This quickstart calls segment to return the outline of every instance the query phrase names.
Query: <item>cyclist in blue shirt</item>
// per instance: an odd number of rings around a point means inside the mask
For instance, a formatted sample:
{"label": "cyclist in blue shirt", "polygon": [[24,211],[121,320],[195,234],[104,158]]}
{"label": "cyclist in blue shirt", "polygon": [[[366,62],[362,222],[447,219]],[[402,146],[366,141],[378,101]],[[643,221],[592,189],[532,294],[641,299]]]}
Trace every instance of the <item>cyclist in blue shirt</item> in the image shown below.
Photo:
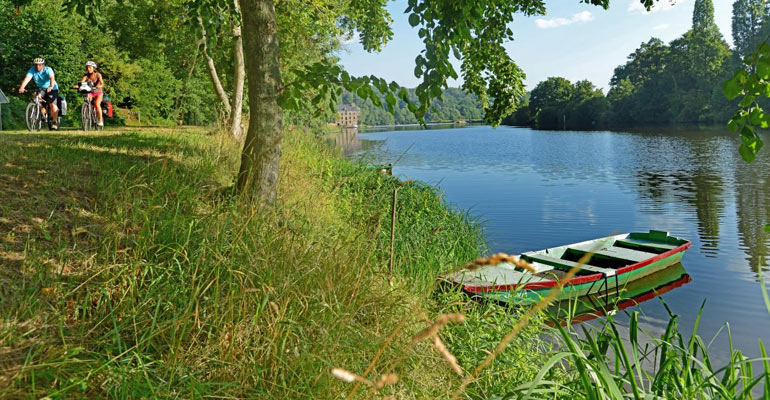
{"label": "cyclist in blue shirt", "polygon": [[46,66],[44,58],[35,58],[33,61],[34,66],[29,69],[19,89],[20,94],[25,92],[25,89],[30,80],[34,80],[38,88],[45,89],[43,100],[50,109],[51,117],[53,122],[51,126],[52,131],[59,129],[56,125],[58,110],[56,103],[58,96],[58,86],[55,80],[54,72],[51,67]]}

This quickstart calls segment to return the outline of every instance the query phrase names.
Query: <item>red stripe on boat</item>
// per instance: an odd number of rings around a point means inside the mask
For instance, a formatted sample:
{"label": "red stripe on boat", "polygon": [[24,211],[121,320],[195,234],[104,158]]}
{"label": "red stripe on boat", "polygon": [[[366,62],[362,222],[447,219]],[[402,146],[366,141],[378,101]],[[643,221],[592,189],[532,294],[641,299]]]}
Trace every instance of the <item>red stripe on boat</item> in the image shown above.
{"label": "red stripe on boat", "polygon": [[[686,250],[691,246],[691,242],[689,241],[682,245],[637,263],[625,266],[616,270],[616,275],[619,276],[659,261]],[[493,285],[487,286],[475,285],[464,285],[463,290],[470,293],[509,291],[516,289],[519,284],[507,284],[503,285]],[[589,275],[577,277],[573,277],[570,281],[566,282],[564,286],[578,285],[602,279],[603,274],[597,273]],[[545,282],[534,282],[525,284],[521,289],[526,290],[536,290],[547,289],[557,285],[559,281],[554,280]]]}

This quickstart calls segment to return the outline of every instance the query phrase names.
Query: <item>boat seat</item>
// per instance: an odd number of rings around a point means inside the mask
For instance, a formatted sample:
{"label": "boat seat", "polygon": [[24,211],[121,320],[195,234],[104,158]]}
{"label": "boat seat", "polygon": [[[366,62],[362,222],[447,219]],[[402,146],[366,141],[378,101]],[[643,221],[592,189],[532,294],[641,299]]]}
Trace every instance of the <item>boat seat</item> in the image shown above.
{"label": "boat seat", "polygon": [[524,256],[538,262],[556,266],[564,266],[570,268],[578,267],[580,269],[605,274],[605,276],[614,276],[617,272],[613,269],[607,268],[603,268],[587,264],[579,264],[579,263],[561,259],[538,253],[523,253]]}
{"label": "boat seat", "polygon": [[532,273],[536,274],[553,270],[555,268],[551,265],[545,264],[533,261],[534,262],[530,262],[530,265],[536,270]]}
{"label": "boat seat", "polygon": [[635,239],[628,238],[624,239],[619,239],[614,242],[634,247],[643,247],[650,248],[658,250],[667,251],[678,247],[680,246],[675,245],[671,245],[663,243],[641,239]]}
{"label": "boat seat", "polygon": [[571,246],[568,248],[584,252],[590,252],[594,254],[635,262],[643,261],[657,255],[657,253],[653,253],[614,246],[604,246],[598,249],[594,246],[586,245],[581,246]]}

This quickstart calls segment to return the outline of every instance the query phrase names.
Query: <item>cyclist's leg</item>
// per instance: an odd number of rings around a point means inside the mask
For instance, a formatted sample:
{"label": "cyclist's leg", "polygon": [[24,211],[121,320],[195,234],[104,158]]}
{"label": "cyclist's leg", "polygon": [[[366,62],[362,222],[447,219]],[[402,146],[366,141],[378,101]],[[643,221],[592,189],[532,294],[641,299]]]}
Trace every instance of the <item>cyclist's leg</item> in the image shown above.
{"label": "cyclist's leg", "polygon": [[50,108],[52,125],[51,126],[52,129],[58,129],[57,123],[58,109],[56,105],[56,100],[58,96],[58,90],[52,90],[44,94],[44,99]]}
{"label": "cyclist's leg", "polygon": [[103,97],[103,93],[95,93],[94,96],[94,101],[97,113],[98,119],[98,124],[103,126],[103,116],[102,109],[101,105]]}

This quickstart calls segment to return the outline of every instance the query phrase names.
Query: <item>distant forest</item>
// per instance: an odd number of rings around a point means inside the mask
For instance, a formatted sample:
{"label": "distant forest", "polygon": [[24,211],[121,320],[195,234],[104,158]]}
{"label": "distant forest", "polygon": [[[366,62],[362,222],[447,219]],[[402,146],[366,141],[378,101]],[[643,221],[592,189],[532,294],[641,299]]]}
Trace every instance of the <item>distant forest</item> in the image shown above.
{"label": "distant forest", "polygon": [[[469,94],[458,88],[448,88],[443,91],[441,100],[433,100],[430,110],[426,114],[425,118],[426,122],[447,122],[481,120],[484,116],[480,101],[474,96]],[[416,124],[417,120],[403,101],[399,100],[393,115],[382,107],[375,106],[370,100],[363,101],[360,97],[344,90],[340,104],[350,104],[355,103],[361,110],[361,123],[367,125]],[[410,95],[416,103],[417,99],[414,93],[414,89],[409,89]],[[380,100],[385,103],[384,97],[380,95]]]}
{"label": "distant forest", "polygon": [[740,66],[742,58],[755,50],[770,32],[770,0],[736,0],[733,5],[732,28],[734,48],[729,47],[714,21],[713,0],[695,0],[691,29],[678,38],[667,44],[656,38],[650,39],[628,56],[628,61],[615,69],[607,95],[586,80],[573,83],[561,77],[553,77],[541,82],[524,98],[520,99],[520,105],[516,112],[505,119],[504,124],[535,127],[539,129],[600,129],[610,127],[638,127],[675,124],[725,124],[736,110],[737,102],[728,102],[722,93],[722,83],[731,77]]}

